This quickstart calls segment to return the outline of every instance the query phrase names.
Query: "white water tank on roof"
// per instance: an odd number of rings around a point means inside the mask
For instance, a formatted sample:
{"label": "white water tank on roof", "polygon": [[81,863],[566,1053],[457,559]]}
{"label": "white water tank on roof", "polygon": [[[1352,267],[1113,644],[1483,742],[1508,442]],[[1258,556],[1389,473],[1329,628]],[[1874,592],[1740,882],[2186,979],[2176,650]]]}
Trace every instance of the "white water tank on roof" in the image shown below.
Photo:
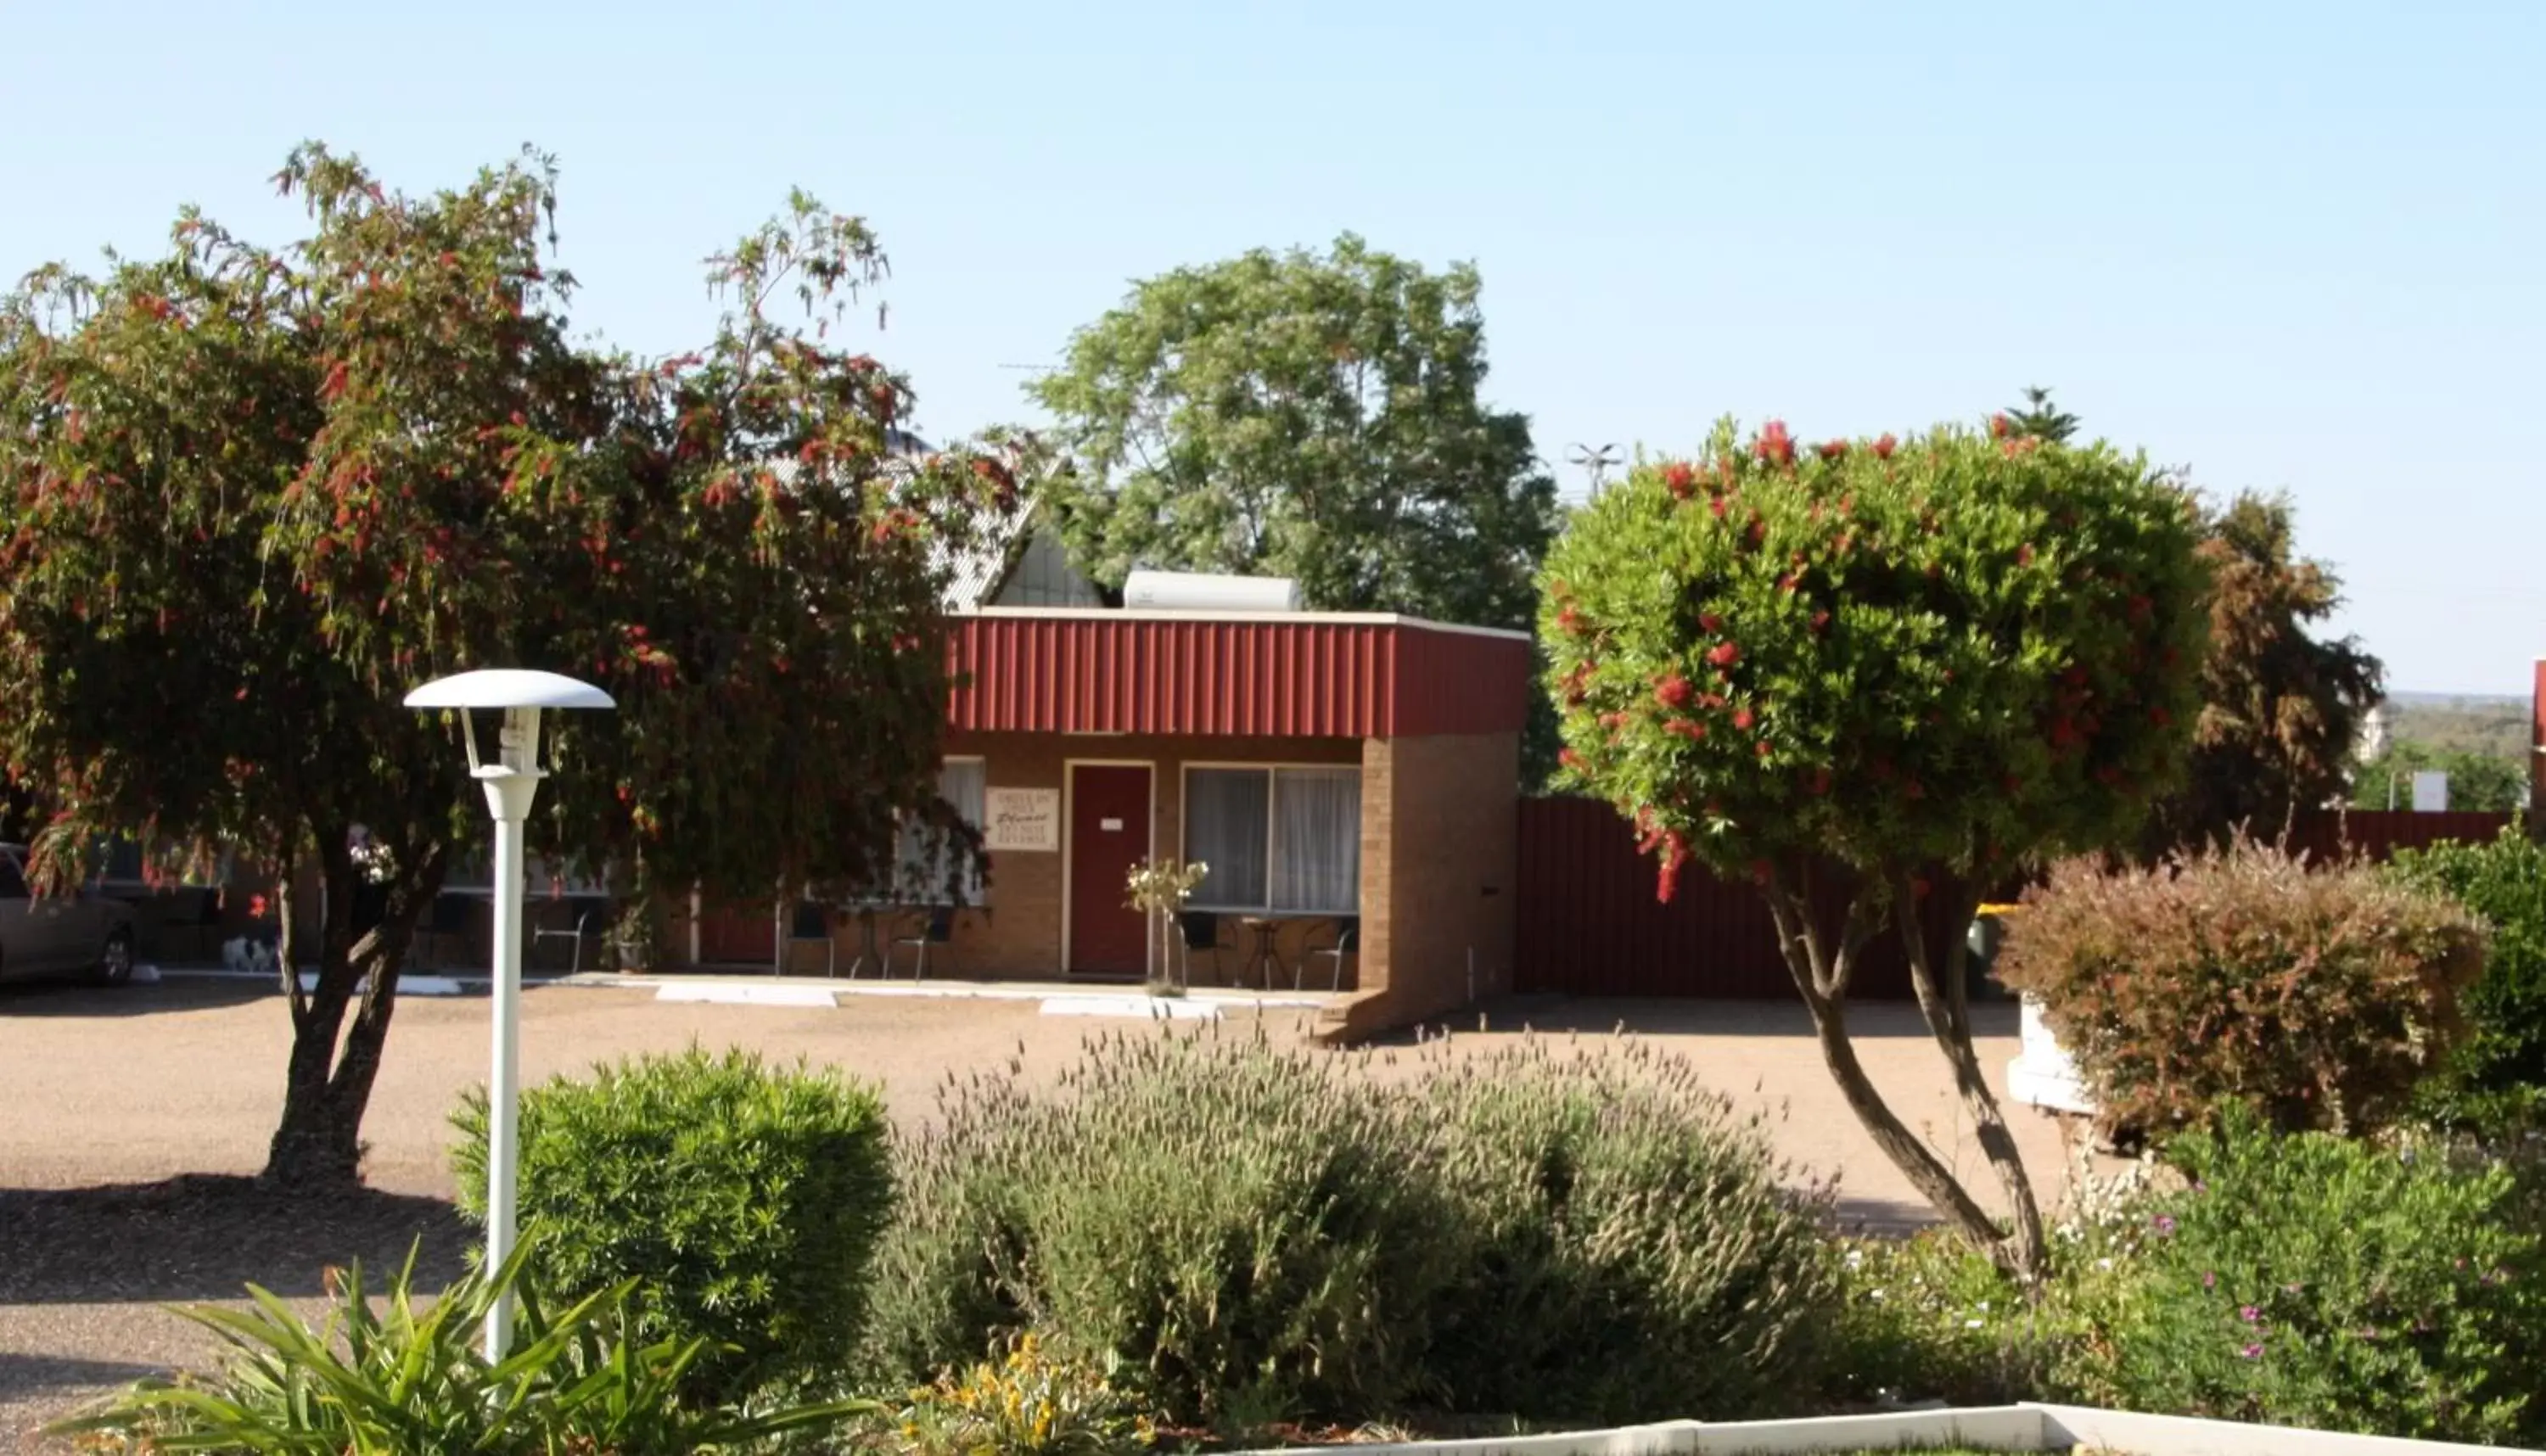
{"label": "white water tank on roof", "polygon": [[1301,595],[1296,580],[1283,578],[1142,570],[1131,571],[1124,587],[1124,608],[1131,611],[1174,611],[1283,613],[1301,611]]}

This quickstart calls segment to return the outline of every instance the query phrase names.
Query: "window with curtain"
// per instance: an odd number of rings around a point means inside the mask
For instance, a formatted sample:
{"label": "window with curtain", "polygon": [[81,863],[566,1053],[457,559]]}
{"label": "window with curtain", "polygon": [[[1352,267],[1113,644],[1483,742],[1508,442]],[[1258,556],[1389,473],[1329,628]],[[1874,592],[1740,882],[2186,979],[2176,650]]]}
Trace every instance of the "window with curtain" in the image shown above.
{"label": "window with curtain", "polygon": [[[955,846],[923,825],[914,823],[906,825],[899,836],[896,899],[919,902],[942,898]],[[945,760],[939,774],[939,796],[975,830],[982,829],[986,818],[986,762],[977,758]],[[963,876],[963,897],[967,903],[980,903],[983,888],[977,867],[971,867]]]}
{"label": "window with curtain", "polygon": [[1264,770],[1191,769],[1185,779],[1183,857],[1208,866],[1189,902],[1197,906],[1224,908],[1262,908],[1266,903],[1270,779]]}
{"label": "window with curtain", "polygon": [[1341,914],[1358,912],[1361,775],[1357,767],[1329,768],[1196,768],[1186,775],[1184,857],[1210,867],[1191,901],[1197,908]]}

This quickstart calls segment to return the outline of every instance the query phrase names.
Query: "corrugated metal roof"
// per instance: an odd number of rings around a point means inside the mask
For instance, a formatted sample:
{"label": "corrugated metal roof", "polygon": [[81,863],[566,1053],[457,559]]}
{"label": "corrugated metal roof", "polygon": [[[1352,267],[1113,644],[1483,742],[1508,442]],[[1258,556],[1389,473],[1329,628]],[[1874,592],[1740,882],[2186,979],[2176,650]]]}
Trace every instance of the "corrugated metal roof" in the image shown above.
{"label": "corrugated metal roof", "polygon": [[1197,614],[994,610],[960,617],[953,626],[949,725],[962,730],[1309,737],[1383,737],[1517,731],[1525,716],[1530,653],[1525,636],[1447,629],[1402,618],[1313,614],[1211,617]]}

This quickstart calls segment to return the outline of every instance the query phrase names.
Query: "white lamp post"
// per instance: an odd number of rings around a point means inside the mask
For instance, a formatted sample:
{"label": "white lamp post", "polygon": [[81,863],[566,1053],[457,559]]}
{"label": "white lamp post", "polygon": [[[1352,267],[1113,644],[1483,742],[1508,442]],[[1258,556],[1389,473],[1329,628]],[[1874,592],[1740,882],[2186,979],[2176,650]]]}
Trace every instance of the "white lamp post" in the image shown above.
{"label": "white lamp post", "polygon": [[[493,1004],[492,1063],[488,1095],[488,1230],[485,1259],[490,1273],[510,1258],[515,1247],[518,1153],[518,1023],[525,891],[525,824],[545,773],[538,764],[541,713],[547,709],[610,709],[616,705],[601,688],[542,670],[491,669],[460,673],[418,687],[403,700],[410,709],[460,711],[471,776],[482,785],[496,825],[493,873]],[[480,760],[468,710],[503,710],[498,758],[490,764]],[[503,1359],[509,1339],[510,1297],[499,1300],[486,1318],[485,1350],[490,1363]]]}

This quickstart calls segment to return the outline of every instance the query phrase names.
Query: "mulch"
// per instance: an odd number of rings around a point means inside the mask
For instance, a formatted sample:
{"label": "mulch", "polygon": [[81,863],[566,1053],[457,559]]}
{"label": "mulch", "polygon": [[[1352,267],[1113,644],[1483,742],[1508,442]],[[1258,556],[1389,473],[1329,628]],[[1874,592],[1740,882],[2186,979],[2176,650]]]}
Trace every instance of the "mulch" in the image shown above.
{"label": "mulch", "polygon": [[0,1304],[164,1302],[237,1299],[252,1281],[290,1298],[322,1294],[326,1269],[359,1259],[375,1288],[414,1253],[422,1286],[437,1289],[463,1272],[473,1233],[449,1202],[359,1188],[313,1194],[279,1191],[246,1177],[190,1175],[155,1183],[69,1189],[0,1189]]}

